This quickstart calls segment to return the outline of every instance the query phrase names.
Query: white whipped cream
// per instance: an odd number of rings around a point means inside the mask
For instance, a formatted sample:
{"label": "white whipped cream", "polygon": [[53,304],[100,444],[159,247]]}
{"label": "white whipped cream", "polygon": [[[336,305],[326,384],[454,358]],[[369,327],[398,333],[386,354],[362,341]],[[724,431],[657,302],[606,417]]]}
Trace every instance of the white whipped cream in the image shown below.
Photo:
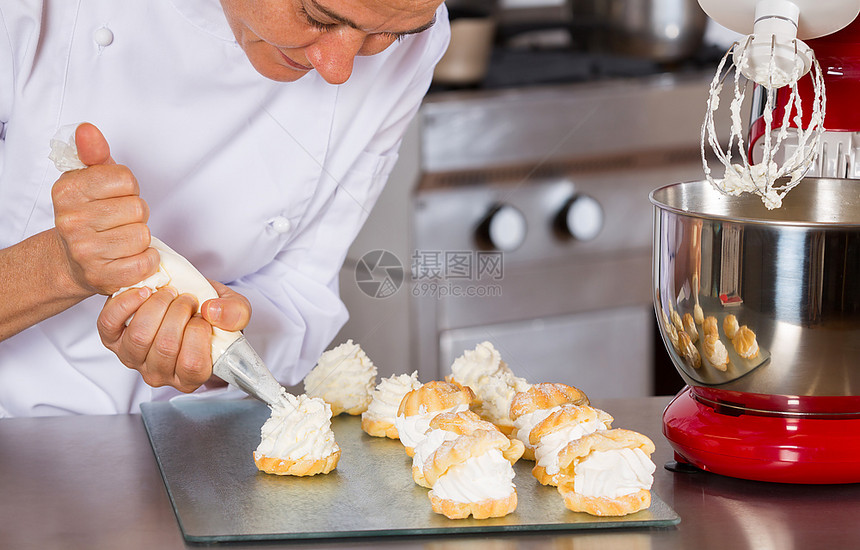
{"label": "white whipped cream", "polygon": [[304,379],[304,389],[308,395],[318,397],[345,410],[366,409],[372,399],[371,395],[376,383],[377,368],[361,348],[351,340],[323,353],[320,357],[317,364]]}
{"label": "white whipped cream", "polygon": [[522,442],[528,449],[534,449],[530,442],[530,433],[535,426],[544,420],[555,411],[560,410],[561,406],[557,406],[547,409],[537,409],[532,412],[524,414],[517,418],[513,423],[516,430],[516,438]]}
{"label": "white whipped cream", "polygon": [[465,503],[477,502],[489,499],[497,500],[507,498],[516,490],[513,483],[514,471],[509,461],[505,459],[500,450],[492,449],[476,457],[472,457],[460,464],[453,466],[437,480],[432,489],[439,498]]}
{"label": "white whipped cream", "polygon": [[450,441],[459,437],[458,433],[440,429],[430,429],[422,440],[415,445],[413,459],[413,466],[422,469],[430,456],[446,441]]}
{"label": "white whipped cream", "polygon": [[489,341],[477,345],[474,350],[466,350],[463,355],[454,360],[451,368],[453,380],[472,389],[481,402],[480,407],[476,412],[481,416],[497,422],[502,421],[510,422],[509,417],[510,406],[516,393],[527,391],[531,385],[527,383],[525,379],[516,377],[505,362],[501,360],[500,354]]}
{"label": "white whipped cream", "polygon": [[317,460],[329,456],[338,450],[331,427],[331,410],[329,405],[321,399],[303,395],[295,396],[285,393],[283,404],[271,407],[271,415],[261,428],[261,441],[255,452],[256,457],[262,456],[292,460]]}
{"label": "white whipped cream", "polygon": [[517,392],[526,392],[530,386],[524,379],[515,376],[509,372],[501,372],[494,375],[483,377],[477,389],[473,388],[481,401],[477,412],[481,416],[502,425],[513,425],[510,416],[510,406]]}
{"label": "white whipped cream", "polygon": [[[770,183],[779,168],[773,161],[767,164],[763,163],[750,165],[748,171],[741,164],[733,164],[731,169],[726,169],[724,178],[720,180],[714,180],[723,191],[733,196],[737,196],[743,193],[754,193],[760,196],[765,206],[769,209],[779,208],[782,203],[782,195]],[[801,178],[798,174],[797,181]],[[791,179],[792,183],[797,180]]]}
{"label": "white whipped cream", "polygon": [[397,429],[400,440],[405,447],[414,448],[425,436],[430,427],[430,421],[437,415],[442,413],[451,412],[455,413],[465,411],[469,409],[468,404],[460,404],[450,408],[436,411],[428,411],[424,405],[420,405],[418,414],[409,416],[403,415],[398,415],[395,419],[394,425]]}
{"label": "white whipped cream", "polygon": [[708,335],[705,339],[704,349],[706,353],[706,357],[713,365],[725,365],[728,361],[728,351],[725,345],[716,336]]}
{"label": "white whipped cream", "polygon": [[598,420],[593,420],[567,426],[543,436],[535,448],[535,456],[537,465],[544,467],[548,475],[556,475],[559,471],[559,453],[569,443],[593,432],[607,429],[606,425]]}
{"label": "white whipped cream", "polygon": [[608,451],[595,451],[591,453],[575,466],[574,474],[574,491],[579,494],[590,497],[615,498],[634,493],[642,489],[649,490],[653,483],[653,474],[656,468],[654,464],[646,454],[639,448],[634,449],[626,448]]}
{"label": "white whipped cream", "polygon": [[451,376],[458,382],[473,389],[480,384],[483,377],[511,371],[506,363],[502,360],[502,356],[490,342],[481,342],[472,350],[466,350],[460,357],[456,358],[451,366]]}
{"label": "white whipped cream", "polygon": [[408,393],[421,387],[422,383],[418,379],[416,370],[411,375],[401,374],[382,379],[371,395],[371,401],[367,410],[362,414],[362,418],[374,421],[385,421],[393,424],[403,397]]}
{"label": "white whipped cream", "polygon": [[474,350],[465,350],[463,355],[454,360],[451,368],[453,378],[459,383],[473,388],[479,384],[482,377],[495,374],[500,371],[509,370],[506,364],[502,362],[500,354],[490,342],[486,341],[477,345]]}
{"label": "white whipped cream", "polygon": [[79,124],[71,124],[60,127],[50,141],[50,151],[48,157],[54,164],[57,169],[61,172],[88,168],[79,158],[76,146],[75,137],[76,130]]}

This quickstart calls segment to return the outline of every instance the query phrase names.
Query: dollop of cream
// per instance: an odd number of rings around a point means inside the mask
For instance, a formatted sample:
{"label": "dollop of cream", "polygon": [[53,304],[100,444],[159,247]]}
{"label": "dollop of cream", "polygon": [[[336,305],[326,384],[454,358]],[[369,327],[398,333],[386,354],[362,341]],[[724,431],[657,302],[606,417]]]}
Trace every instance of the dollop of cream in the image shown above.
{"label": "dollop of cream", "polygon": [[372,393],[376,384],[377,368],[359,345],[348,339],[347,342],[323,353],[320,357],[317,364],[304,379],[304,389],[308,395],[321,398],[332,405],[336,412],[343,410],[367,409],[372,399]]}
{"label": "dollop of cream", "polygon": [[401,401],[406,394],[421,387],[421,383],[418,379],[416,370],[411,375],[401,374],[382,379],[371,394],[371,401],[366,412],[362,413],[362,417],[374,421],[382,421],[394,423]]}
{"label": "dollop of cream", "polygon": [[713,365],[724,365],[729,362],[728,351],[725,345],[721,342],[717,336],[713,335],[706,335],[703,347],[706,357]]}
{"label": "dollop of cream", "polygon": [[50,141],[50,151],[48,157],[54,164],[57,169],[61,172],[88,168],[79,158],[76,147],[75,136],[76,130],[79,124],[72,124],[60,127]]}
{"label": "dollop of cream", "polygon": [[413,466],[422,469],[429,458],[445,441],[451,441],[459,437],[459,434],[450,431],[439,429],[429,429],[422,440],[415,445],[413,459]]}
{"label": "dollop of cream", "polygon": [[516,430],[515,437],[523,443],[528,449],[534,449],[530,442],[530,434],[533,428],[540,423],[555,411],[560,410],[561,406],[558,406],[547,409],[537,409],[532,412],[524,414],[517,418],[513,423]]}
{"label": "dollop of cream", "polygon": [[547,474],[552,475],[559,473],[559,453],[569,443],[591,433],[608,429],[604,423],[596,420],[576,424],[574,423],[543,436],[535,448],[535,456],[537,465],[544,467]]}
{"label": "dollop of cream", "polygon": [[480,404],[476,412],[482,417],[500,425],[512,426],[513,422],[510,417],[510,406],[517,392],[526,392],[530,386],[524,379],[515,376],[509,372],[501,372],[495,375],[483,377],[477,389],[473,388],[480,400]]}
{"label": "dollop of cream", "polygon": [[[773,180],[779,168],[773,161],[768,164],[762,163],[750,165],[748,171],[743,165],[735,164],[725,171],[724,179],[715,179],[716,184],[725,192],[734,196],[738,196],[743,193],[751,193],[759,195],[767,209],[779,208],[782,204],[782,194],[768,182]],[[793,183],[801,178],[799,174],[790,181]]]}
{"label": "dollop of cream", "polygon": [[470,386],[474,389],[480,382],[483,377],[493,375],[501,371],[509,370],[506,364],[502,361],[499,353],[490,342],[486,341],[477,345],[474,350],[467,350],[453,362],[451,369],[453,379],[461,384]]}
{"label": "dollop of cream", "polygon": [[419,406],[419,413],[415,415],[398,415],[395,419],[394,425],[398,431],[399,438],[402,444],[407,447],[413,448],[425,438],[426,432],[430,429],[429,423],[436,415],[447,412],[462,412],[469,409],[468,404],[460,404],[450,408],[436,411],[428,411],[424,405]]}
{"label": "dollop of cream", "polygon": [[526,392],[531,386],[525,379],[516,377],[506,363],[501,360],[500,354],[490,342],[486,341],[477,345],[474,350],[467,350],[452,363],[452,380],[472,389],[480,400],[480,405],[476,411],[481,417],[500,424],[511,425],[510,416],[510,407],[516,392]]}
{"label": "dollop of cream", "polygon": [[331,408],[323,399],[303,395],[295,396],[285,393],[282,403],[272,406],[270,418],[261,427],[261,441],[255,452],[256,457],[262,456],[292,460],[300,460],[304,459],[315,460],[327,457],[338,450],[331,427]]}
{"label": "dollop of cream", "polygon": [[506,460],[498,449],[492,449],[482,454],[468,459],[462,463],[453,466],[437,480],[432,489],[437,496],[444,499],[465,503],[474,502],[490,499],[496,500],[509,497],[515,490],[513,479],[515,474],[511,464]]}
{"label": "dollop of cream", "polygon": [[642,489],[649,490],[653,483],[653,474],[656,468],[654,464],[646,454],[640,449],[627,448],[608,451],[595,451],[591,453],[575,466],[574,473],[574,491],[579,494],[591,497],[614,498],[637,492]]}

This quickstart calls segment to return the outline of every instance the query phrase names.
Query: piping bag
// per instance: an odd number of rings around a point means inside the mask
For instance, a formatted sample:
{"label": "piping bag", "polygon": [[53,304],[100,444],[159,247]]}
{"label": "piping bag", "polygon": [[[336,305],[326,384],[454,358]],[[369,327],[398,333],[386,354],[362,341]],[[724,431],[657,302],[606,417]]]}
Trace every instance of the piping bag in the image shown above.
{"label": "piping bag", "polygon": [[[213,374],[271,406],[283,403],[285,389],[276,380],[241,332],[237,331],[227,331],[214,327],[211,339],[211,355],[213,362]],[[160,253],[159,269],[156,273],[134,285],[117,290],[114,296],[130,288],[148,287],[154,290],[169,285],[182,294],[193,294],[198,299],[198,309],[207,300],[218,297],[217,292],[203,275],[185,258],[153,236],[149,245]],[[61,172],[86,168],[78,157],[74,136],[78,124],[62,126],[51,140],[51,150],[49,158]]]}

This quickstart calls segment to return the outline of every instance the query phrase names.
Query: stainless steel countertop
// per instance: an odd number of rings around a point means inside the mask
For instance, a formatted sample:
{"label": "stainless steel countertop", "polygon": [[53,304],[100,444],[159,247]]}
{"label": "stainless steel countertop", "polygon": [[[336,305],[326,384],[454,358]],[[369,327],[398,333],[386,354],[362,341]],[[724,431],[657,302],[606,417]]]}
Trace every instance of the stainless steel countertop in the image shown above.
{"label": "stainless steel countertop", "polygon": [[[6,419],[0,420],[0,548],[21,549],[168,549],[186,548],[158,470],[140,415]],[[787,550],[801,548],[860,548],[860,530],[855,519],[860,516],[860,485],[822,486],[782,485],[732,479],[710,474],[674,474],[661,467],[673,454],[660,429],[660,416],[670,397],[654,397],[624,400],[601,400],[593,403],[615,416],[614,426],[642,431],[656,442],[654,491],[683,518],[679,526],[665,529],[601,530],[571,534],[508,534],[493,536],[410,537],[323,541],[305,544],[221,545],[233,548],[285,547],[294,548],[420,548],[433,550],[541,548],[562,549],[724,549]]]}

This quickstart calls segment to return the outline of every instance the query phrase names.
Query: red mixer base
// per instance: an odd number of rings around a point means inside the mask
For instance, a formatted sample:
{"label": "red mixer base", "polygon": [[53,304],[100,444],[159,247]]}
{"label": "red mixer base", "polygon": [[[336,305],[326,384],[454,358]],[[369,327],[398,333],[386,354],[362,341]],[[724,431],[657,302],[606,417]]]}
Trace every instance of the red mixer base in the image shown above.
{"label": "red mixer base", "polygon": [[813,484],[851,483],[860,482],[860,418],[837,419],[807,418],[790,418],[749,414],[734,415],[722,413],[696,399],[691,388],[687,387],[679,393],[667,407],[663,415],[663,431],[679,458],[705,471],[738,478],[771,482]]}

